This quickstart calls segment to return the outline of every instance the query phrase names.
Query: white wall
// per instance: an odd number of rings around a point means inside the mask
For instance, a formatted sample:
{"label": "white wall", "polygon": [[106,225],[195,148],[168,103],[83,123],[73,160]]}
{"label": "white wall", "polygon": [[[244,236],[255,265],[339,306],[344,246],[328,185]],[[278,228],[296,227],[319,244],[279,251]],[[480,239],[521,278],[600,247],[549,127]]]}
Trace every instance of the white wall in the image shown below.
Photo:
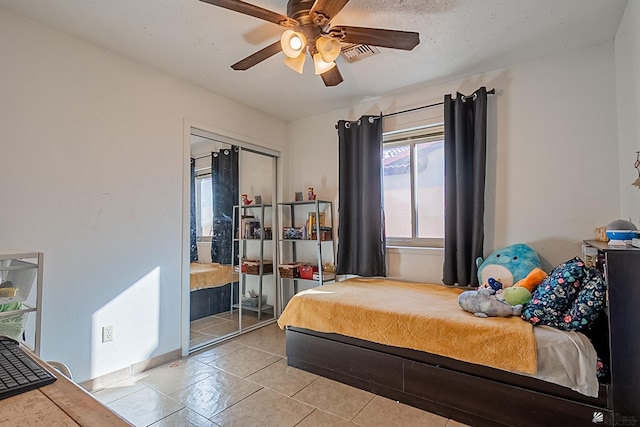
{"label": "white wall", "polygon": [[[69,363],[76,380],[83,381],[180,348],[183,202],[183,168],[188,166],[183,147],[184,119],[261,142],[268,147],[285,151],[288,126],[284,122],[208,92],[103,49],[0,9],[0,181],[3,185],[0,215],[0,245],[4,248],[27,248],[45,252],[42,358]],[[103,325],[114,325],[114,342],[102,344],[100,332]]]}
{"label": "white wall", "polygon": [[640,7],[640,1],[629,1],[615,39],[615,51],[618,125],[618,138],[620,167],[621,213],[622,218],[632,220],[636,226],[640,228],[640,188],[631,185],[638,176],[638,172],[633,167],[636,157],[636,152],[640,150]]}
{"label": "white wall", "polygon": [[[496,89],[498,95],[489,97],[489,132],[485,254],[506,245],[518,242],[528,243],[539,252],[547,269],[579,253],[581,240],[594,237],[594,227],[606,224],[620,216],[614,58],[613,42],[486,73],[451,82],[413,90],[404,94],[293,122],[289,125],[290,157],[290,182],[295,189],[313,185],[321,198],[337,200],[337,135],[334,125],[338,119],[353,120],[364,114],[388,113],[442,101],[444,94],[459,91],[468,95],[482,85]],[[389,252],[389,274],[408,280],[442,282],[442,256],[440,251],[409,249]],[[385,130],[412,126],[419,119],[410,114],[385,121]],[[423,120],[432,120],[433,112],[423,112]]]}

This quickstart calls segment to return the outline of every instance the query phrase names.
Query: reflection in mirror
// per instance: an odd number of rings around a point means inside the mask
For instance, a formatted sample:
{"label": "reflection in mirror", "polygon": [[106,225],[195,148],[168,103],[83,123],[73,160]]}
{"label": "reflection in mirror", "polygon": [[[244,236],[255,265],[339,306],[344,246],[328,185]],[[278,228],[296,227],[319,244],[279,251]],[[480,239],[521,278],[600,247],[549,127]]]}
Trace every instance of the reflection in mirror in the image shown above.
{"label": "reflection in mirror", "polygon": [[240,220],[237,236],[241,260],[241,273],[239,286],[241,295],[241,328],[246,329],[262,323],[268,323],[274,320],[277,295],[274,268],[275,240],[272,239],[275,225],[274,214],[274,161],[272,157],[241,149],[240,176],[240,204],[238,208]]}
{"label": "reflection in mirror", "polygon": [[191,148],[191,189],[190,270],[190,349],[196,348],[213,342],[240,330],[239,312],[232,306],[239,302],[238,275],[233,266],[238,264],[237,252],[233,244],[233,207],[238,201],[238,190],[239,151],[237,147],[210,139],[192,135]]}
{"label": "reflection in mirror", "polygon": [[191,135],[191,153],[190,306],[190,352],[242,332],[274,321],[274,308],[277,300],[276,283],[273,272],[274,265],[275,241],[271,239],[275,225],[274,211],[272,205],[275,200],[275,158],[250,151],[210,138]]}

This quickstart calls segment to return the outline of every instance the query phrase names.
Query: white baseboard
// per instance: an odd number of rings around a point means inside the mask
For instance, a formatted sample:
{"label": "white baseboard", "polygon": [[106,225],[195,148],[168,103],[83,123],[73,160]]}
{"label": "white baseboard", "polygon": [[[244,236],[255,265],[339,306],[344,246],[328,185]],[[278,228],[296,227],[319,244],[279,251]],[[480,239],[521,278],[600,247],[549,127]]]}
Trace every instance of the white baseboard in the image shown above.
{"label": "white baseboard", "polygon": [[157,356],[147,360],[133,364],[128,367],[109,373],[81,383],[79,385],[89,392],[94,392],[111,386],[126,380],[129,378],[147,370],[181,358],[182,356],[180,349],[158,356]]}

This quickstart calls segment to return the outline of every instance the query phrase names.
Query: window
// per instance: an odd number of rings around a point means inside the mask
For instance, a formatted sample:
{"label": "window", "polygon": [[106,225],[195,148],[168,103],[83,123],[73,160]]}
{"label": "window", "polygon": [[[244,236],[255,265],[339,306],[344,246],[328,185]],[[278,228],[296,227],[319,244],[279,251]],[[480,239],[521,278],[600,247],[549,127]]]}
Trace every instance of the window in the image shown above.
{"label": "window", "polygon": [[212,180],[210,170],[205,173],[196,176],[195,184],[196,196],[196,228],[198,237],[209,237],[213,235],[212,230],[212,221],[213,217],[212,208]]}
{"label": "window", "polygon": [[442,124],[425,128],[385,133],[383,137],[383,184],[386,234],[388,246],[421,246],[442,247],[444,235],[444,136]]}

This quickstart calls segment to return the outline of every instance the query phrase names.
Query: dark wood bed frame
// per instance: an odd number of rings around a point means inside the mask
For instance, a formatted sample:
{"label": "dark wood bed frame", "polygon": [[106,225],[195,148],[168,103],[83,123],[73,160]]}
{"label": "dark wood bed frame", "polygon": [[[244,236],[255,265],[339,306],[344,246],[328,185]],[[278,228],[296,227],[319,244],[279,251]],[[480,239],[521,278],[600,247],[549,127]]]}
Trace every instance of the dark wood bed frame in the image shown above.
{"label": "dark wood bed frame", "polygon": [[286,327],[286,352],[289,365],[298,368],[473,426],[515,426],[519,427],[562,426],[593,426],[594,413],[602,413],[604,422],[598,425],[610,425],[613,418],[613,413],[608,385],[601,385],[598,398],[591,398],[564,387],[534,378],[414,350],[387,346],[335,334],[327,334],[294,327]]}
{"label": "dark wood bed frame", "polygon": [[[515,426],[520,427],[621,425],[640,426],[640,342],[637,326],[640,321],[640,249],[631,247],[611,247],[601,242],[589,241],[585,242],[599,250],[598,260],[607,281],[609,306],[585,334],[589,336],[599,356],[610,368],[609,378],[604,379],[597,398],[590,398],[567,388],[526,376],[413,350],[382,345],[334,334],[325,334],[288,326],[286,333],[286,350],[289,365],[296,367],[474,426]],[[594,422],[598,413],[602,413],[603,423]]]}

